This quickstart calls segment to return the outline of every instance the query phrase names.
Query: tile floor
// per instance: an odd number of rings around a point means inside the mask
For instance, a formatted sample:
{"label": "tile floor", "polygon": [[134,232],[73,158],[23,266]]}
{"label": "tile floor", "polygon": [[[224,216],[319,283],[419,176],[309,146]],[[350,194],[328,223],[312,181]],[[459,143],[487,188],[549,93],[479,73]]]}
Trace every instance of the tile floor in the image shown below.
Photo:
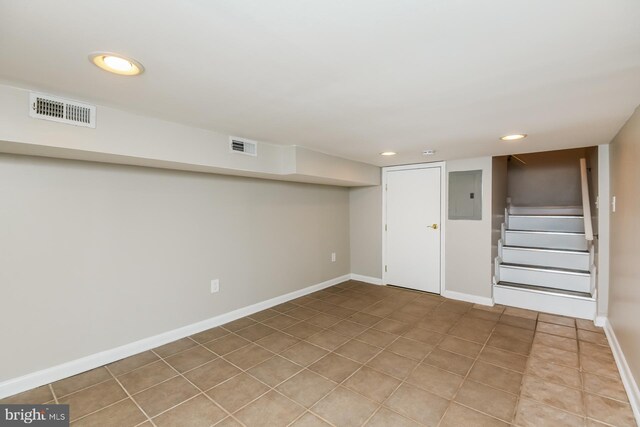
{"label": "tile floor", "polygon": [[392,287],[381,287],[350,281],[79,375],[5,399],[1,403],[39,403],[54,402],[69,403],[73,426],[346,426],[605,426],[635,426],[634,419],[604,333],[591,322],[506,307],[485,307]]}

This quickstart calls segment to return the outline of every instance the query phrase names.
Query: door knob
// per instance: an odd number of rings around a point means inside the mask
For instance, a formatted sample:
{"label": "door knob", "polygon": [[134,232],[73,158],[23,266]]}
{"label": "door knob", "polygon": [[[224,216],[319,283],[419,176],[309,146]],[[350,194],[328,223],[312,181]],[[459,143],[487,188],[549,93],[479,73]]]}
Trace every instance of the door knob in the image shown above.
{"label": "door knob", "polygon": [[433,224],[427,227],[434,229],[434,230],[438,229],[438,224],[434,224],[436,223]]}

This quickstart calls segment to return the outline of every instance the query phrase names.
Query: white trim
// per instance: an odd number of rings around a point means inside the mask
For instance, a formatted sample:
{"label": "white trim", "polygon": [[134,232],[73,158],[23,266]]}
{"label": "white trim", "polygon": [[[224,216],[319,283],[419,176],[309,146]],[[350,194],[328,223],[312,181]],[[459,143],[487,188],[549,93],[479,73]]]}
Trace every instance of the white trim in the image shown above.
{"label": "white trim", "polygon": [[295,291],[225,313],[208,319],[111,349],[74,360],[22,376],[4,381],[0,383],[0,399],[99,367],[113,362],[194,334],[232,321],[314,292],[346,281],[351,278],[351,274],[341,276]]}
{"label": "white trim", "polygon": [[441,161],[437,162],[382,167],[382,223],[381,227],[382,239],[382,277],[381,284],[384,285],[388,284],[386,278],[385,270],[386,260],[386,234],[385,230],[386,220],[386,197],[387,171],[410,170],[415,169],[440,168],[441,191],[440,236],[440,294],[444,296],[445,288],[445,242],[446,204],[446,162]]}
{"label": "white trim", "polygon": [[453,291],[447,290],[443,290],[442,296],[446,298],[468,302],[489,306],[493,306],[495,301],[490,297],[485,297],[469,294]]}
{"label": "white trim", "polygon": [[351,273],[350,275],[350,279],[375,285],[382,285],[382,279],[358,274]]}
{"label": "white trim", "polygon": [[607,317],[598,315],[595,319],[594,322],[595,326],[602,327],[604,328],[606,324],[607,320]]}
{"label": "white trim", "polygon": [[615,361],[630,403],[637,424],[640,425],[640,390],[627,362],[616,336],[612,326],[608,318],[599,316],[600,319],[604,319],[604,330],[607,337],[614,356]]}

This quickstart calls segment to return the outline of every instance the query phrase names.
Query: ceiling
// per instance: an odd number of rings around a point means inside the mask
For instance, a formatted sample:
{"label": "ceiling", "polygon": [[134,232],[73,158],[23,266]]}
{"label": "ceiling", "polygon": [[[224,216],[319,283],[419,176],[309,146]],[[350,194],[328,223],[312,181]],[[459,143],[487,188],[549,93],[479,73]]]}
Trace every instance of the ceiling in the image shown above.
{"label": "ceiling", "polygon": [[[640,2],[636,0],[413,0],[181,0],[84,0],[0,0],[0,79],[10,83],[257,140],[286,145],[298,145],[355,160],[380,165],[558,149],[608,143],[640,102]],[[147,70],[139,77],[126,77],[109,74],[92,65],[86,57],[93,51],[113,51],[139,60]],[[528,139],[508,143],[497,140],[502,134],[529,133]],[[437,149],[437,156],[424,158],[423,149]],[[382,150],[398,151],[397,157],[378,156]]]}

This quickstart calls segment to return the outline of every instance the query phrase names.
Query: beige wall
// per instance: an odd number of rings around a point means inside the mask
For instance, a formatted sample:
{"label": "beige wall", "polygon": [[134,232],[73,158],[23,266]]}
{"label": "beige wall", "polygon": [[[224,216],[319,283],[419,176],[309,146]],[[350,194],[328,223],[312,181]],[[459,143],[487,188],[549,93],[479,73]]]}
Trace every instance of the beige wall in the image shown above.
{"label": "beige wall", "polygon": [[[343,188],[121,166],[0,154],[0,281],[3,290],[0,299],[0,342],[4,343],[0,358],[0,381],[5,380],[161,333],[349,273],[350,269],[349,227],[349,189]],[[210,279],[220,278],[220,293],[210,294]],[[337,252],[337,263],[330,262],[330,252]]]}
{"label": "beige wall", "polygon": [[488,298],[492,297],[492,264],[491,260],[492,252],[492,167],[493,161],[491,157],[447,161],[446,166],[448,181],[448,173],[453,171],[482,170],[482,220],[478,221],[466,220],[449,220],[447,212],[445,250],[445,284],[446,290]]}
{"label": "beige wall", "polygon": [[505,211],[507,204],[507,191],[508,169],[506,156],[492,158],[492,173],[491,177],[492,189],[491,209],[492,213],[491,236],[491,243],[492,249],[491,253],[492,267],[492,275],[495,270],[495,260],[498,255],[498,242],[501,238],[501,228],[505,218]]}
{"label": "beige wall", "polygon": [[[508,172],[508,195],[511,199],[511,203],[515,206],[567,206],[572,205],[576,206],[582,204],[580,180],[580,172],[579,159],[586,156],[585,148],[516,155],[526,162],[526,166],[513,158],[509,161]],[[560,189],[557,183],[562,183]]]}
{"label": "beige wall", "polygon": [[638,257],[640,253],[640,168],[637,164],[640,160],[640,108],[638,108],[613,141],[610,147],[611,195],[616,197],[616,211],[610,215],[610,272],[608,317],[637,384],[640,383],[640,272],[638,268]]}
{"label": "beige wall", "polygon": [[351,188],[349,196],[350,206],[351,273],[358,274],[378,279],[382,279],[382,185],[373,187]]}

